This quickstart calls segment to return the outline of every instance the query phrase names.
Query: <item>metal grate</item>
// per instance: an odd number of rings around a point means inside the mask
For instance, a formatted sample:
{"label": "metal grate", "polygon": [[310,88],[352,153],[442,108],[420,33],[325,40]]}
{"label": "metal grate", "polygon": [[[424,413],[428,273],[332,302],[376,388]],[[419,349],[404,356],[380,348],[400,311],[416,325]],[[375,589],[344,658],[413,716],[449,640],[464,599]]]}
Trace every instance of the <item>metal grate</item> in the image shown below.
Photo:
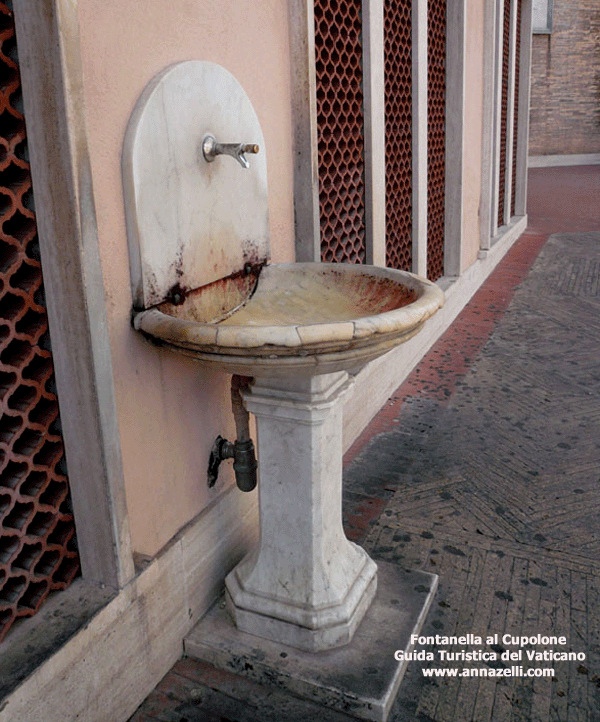
{"label": "metal grate", "polygon": [[429,0],[428,5],[428,228],[427,277],[431,280],[436,280],[442,276],[444,271],[445,207],[445,139],[446,107],[446,0]]}
{"label": "metal grate", "polygon": [[500,150],[499,171],[498,180],[499,184],[498,205],[498,226],[504,225],[504,220],[506,193],[506,182],[507,144],[508,101],[509,89],[509,68],[511,0],[505,0],[504,5],[503,32],[502,75],[501,109],[500,128]]}
{"label": "metal grate", "polygon": [[512,166],[511,189],[511,217],[515,215],[516,201],[517,160],[518,142],[519,93],[520,67],[521,39],[522,5],[522,0],[517,0],[516,13],[517,11],[516,26],[515,51],[516,58],[515,69],[514,103],[513,116],[514,120],[513,125],[513,145]]}
{"label": "metal grate", "polygon": [[26,138],[24,118],[21,111],[21,94],[12,11],[6,3],[0,1],[0,68],[2,75],[0,90],[0,393],[1,406],[0,427],[0,642],[16,619],[33,615],[51,591],[66,588],[78,573],[79,565],[64,456],[45,308],[29,165],[26,159]]}
{"label": "metal grate", "polygon": [[411,0],[386,0],[384,5],[385,49],[386,172],[386,266],[397,269],[411,270],[412,264],[412,53],[412,37]]}
{"label": "metal grate", "polygon": [[364,126],[362,76],[362,17],[360,0],[316,0],[314,8],[315,20],[318,150],[321,246],[321,259],[330,262],[366,262],[364,178]]}

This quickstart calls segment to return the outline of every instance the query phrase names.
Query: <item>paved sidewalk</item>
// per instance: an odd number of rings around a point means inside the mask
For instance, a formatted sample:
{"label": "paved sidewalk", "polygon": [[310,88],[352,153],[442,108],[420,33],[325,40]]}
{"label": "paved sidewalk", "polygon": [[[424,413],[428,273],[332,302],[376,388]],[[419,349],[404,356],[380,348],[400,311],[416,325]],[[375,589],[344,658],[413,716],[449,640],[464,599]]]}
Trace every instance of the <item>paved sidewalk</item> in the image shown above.
{"label": "paved sidewalk", "polygon": [[[446,333],[359,438],[345,458],[345,521],[348,535],[363,544],[374,557],[438,573],[441,583],[422,635],[479,635],[484,643],[449,646],[422,645],[421,650],[433,653],[434,660],[411,661],[390,717],[390,722],[572,722],[600,722],[600,251],[600,167],[530,170],[530,226]],[[346,717],[304,707],[281,693],[246,683],[236,689],[235,680],[190,660],[181,660],[132,719],[136,722],[292,721],[310,718],[340,722]],[[503,636],[565,635],[567,642],[554,650],[584,653],[578,661],[527,661],[527,651],[543,652],[547,645],[510,646],[501,641]],[[514,666],[555,669],[552,677],[425,677],[422,669],[444,668],[500,670]],[[522,662],[439,660],[439,651],[522,651]],[[226,695],[215,693],[216,676],[231,687]],[[486,645],[484,638],[498,634],[498,640]]]}
{"label": "paved sidewalk", "polygon": [[[441,664],[434,646],[423,647],[435,653],[435,662],[413,664],[403,684],[391,719],[429,721],[600,720],[600,255],[600,233],[554,235],[550,238],[479,355],[463,377],[454,381],[454,391],[446,401],[430,389],[404,399],[397,428],[376,436],[348,469],[350,484],[367,473],[378,479],[394,469],[395,490],[364,544],[373,555],[414,568],[434,569],[440,576],[436,607],[429,617],[422,634],[499,636],[565,635],[566,645],[528,645],[523,649],[583,652],[580,661],[522,664],[526,667],[554,668],[553,678],[425,678],[421,667],[492,668],[484,662]],[[495,642],[490,648],[497,653],[522,649]],[[438,648],[462,651],[481,648],[464,644]]]}

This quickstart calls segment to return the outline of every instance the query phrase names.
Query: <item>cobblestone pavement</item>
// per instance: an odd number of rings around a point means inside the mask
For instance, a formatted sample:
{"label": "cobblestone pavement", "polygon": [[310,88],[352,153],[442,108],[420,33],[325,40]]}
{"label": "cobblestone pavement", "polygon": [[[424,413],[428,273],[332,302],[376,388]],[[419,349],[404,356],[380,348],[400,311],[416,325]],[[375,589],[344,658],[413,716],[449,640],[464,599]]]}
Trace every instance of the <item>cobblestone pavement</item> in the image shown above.
{"label": "cobblestone pavement", "polygon": [[[437,573],[441,577],[436,599],[421,634],[425,636],[480,636],[483,644],[421,645],[435,659],[411,661],[388,722],[600,722],[600,314],[600,167],[573,169],[540,169],[530,173],[530,226],[450,328],[389,401],[347,454],[345,473],[345,523],[349,537],[362,543],[374,557]],[[192,660],[181,660],[131,719],[135,722],[294,722],[311,718],[324,722],[341,722],[349,718],[304,704],[279,692],[233,678]],[[528,661],[527,652],[544,652],[550,645],[507,645],[504,636],[566,636],[566,643],[552,649],[584,653],[577,661]],[[530,669],[553,668],[552,677],[425,677],[423,669],[501,669],[515,666]],[[438,651],[495,651],[498,660],[440,660]],[[521,651],[522,661],[501,661],[504,651]]]}

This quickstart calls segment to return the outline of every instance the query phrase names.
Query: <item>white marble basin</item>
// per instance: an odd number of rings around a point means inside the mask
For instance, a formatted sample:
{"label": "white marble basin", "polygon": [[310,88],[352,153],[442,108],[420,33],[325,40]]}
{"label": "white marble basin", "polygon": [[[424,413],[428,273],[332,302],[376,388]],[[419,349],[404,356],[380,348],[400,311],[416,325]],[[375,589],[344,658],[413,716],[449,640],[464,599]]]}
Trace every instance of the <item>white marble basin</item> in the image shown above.
{"label": "white marble basin", "polygon": [[224,371],[250,376],[285,375],[301,371],[317,374],[356,369],[413,336],[444,302],[443,292],[434,284],[413,274],[379,267],[350,264],[294,263],[269,265],[244,273],[239,273],[189,292],[179,289],[171,295],[175,302],[166,302],[135,314],[134,325],[137,330],[184,353]]}

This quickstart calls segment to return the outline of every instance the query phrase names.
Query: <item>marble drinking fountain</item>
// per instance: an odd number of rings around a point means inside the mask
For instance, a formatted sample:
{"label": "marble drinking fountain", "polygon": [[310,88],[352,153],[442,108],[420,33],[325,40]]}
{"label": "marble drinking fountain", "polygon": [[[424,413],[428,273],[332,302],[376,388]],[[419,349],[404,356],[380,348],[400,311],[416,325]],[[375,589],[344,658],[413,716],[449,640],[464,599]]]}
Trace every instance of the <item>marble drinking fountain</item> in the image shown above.
{"label": "marble drinking fountain", "polygon": [[217,370],[253,379],[243,393],[244,407],[256,417],[260,527],[260,544],[226,578],[227,611],[218,604],[186,639],[187,653],[322,704],[368,719],[385,720],[406,664],[394,658],[394,651],[410,649],[410,634],[418,632],[436,589],[437,577],[372,560],[362,548],[346,539],[342,526],[342,404],[352,385],[352,374],[372,360],[415,335],[444,302],[438,286],[410,273],[365,265],[312,263],[270,264],[266,157],[261,127],[251,103],[236,79],[220,65],[190,60],[167,68],[150,83],[140,98],[128,126],[123,155],[123,177],[130,256],[135,328],[152,340]]}

